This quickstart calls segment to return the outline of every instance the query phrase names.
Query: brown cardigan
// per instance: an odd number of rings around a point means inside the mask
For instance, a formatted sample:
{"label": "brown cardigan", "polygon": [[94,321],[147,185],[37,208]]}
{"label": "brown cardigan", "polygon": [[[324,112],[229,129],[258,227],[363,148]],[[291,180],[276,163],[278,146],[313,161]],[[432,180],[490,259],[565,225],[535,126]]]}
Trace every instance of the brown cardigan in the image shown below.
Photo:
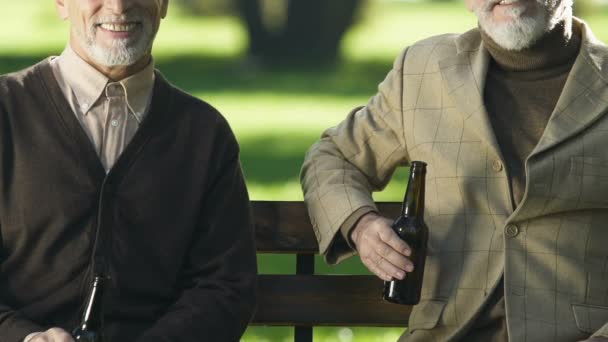
{"label": "brown cardigan", "polygon": [[105,270],[112,279],[105,298],[106,335],[109,341],[235,341],[240,337],[253,311],[255,299],[256,264],[249,201],[239,163],[238,145],[225,119],[211,106],[176,89],[157,73],[150,113],[111,171],[106,174],[89,140],[59,89],[47,60],[23,71],[0,78],[0,230],[1,234],[0,275],[0,341],[19,342],[29,333],[56,326],[69,330],[76,325],[94,266]]}

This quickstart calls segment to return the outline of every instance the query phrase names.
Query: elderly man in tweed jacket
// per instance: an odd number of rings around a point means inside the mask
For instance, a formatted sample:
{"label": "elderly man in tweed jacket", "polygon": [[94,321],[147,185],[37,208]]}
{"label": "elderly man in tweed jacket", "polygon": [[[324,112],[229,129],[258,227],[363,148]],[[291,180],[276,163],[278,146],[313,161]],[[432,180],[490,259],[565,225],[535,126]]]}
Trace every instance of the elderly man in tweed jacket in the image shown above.
{"label": "elderly man in tweed jacket", "polygon": [[321,251],[328,262],[335,263],[356,252],[370,270],[384,280],[407,277],[413,266],[408,259],[409,249],[390,229],[391,221],[378,215],[370,193],[385,187],[396,167],[417,159],[428,162],[425,220],[431,229],[421,302],[414,307],[403,341],[595,341],[608,340],[608,148],[608,47],[597,40],[584,22],[572,16],[572,3],[567,0],[532,1],[520,0],[467,0],[467,5],[478,17],[480,27],[460,35],[441,35],[418,42],[406,49],[396,60],[386,79],[380,84],[378,93],[365,107],[354,110],[339,126],[327,130],[307,154],[301,178],[306,201]]}

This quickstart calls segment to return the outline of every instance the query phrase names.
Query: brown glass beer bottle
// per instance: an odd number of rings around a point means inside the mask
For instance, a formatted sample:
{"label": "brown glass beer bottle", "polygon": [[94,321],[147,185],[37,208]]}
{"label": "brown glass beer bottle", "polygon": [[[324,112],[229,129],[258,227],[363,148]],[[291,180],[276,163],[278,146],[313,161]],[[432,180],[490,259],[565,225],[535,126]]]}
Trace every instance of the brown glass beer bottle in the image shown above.
{"label": "brown glass beer bottle", "polygon": [[384,287],[383,298],[389,302],[406,305],[416,305],[420,300],[420,296],[424,271],[426,255],[427,254],[428,228],[424,221],[425,182],[426,168],[426,163],[419,161],[413,161],[410,166],[410,175],[403,203],[401,216],[393,223],[392,227],[399,237],[408,244],[412,252],[409,258],[415,266],[413,272],[408,272],[403,280],[394,279],[390,281],[385,282]]}
{"label": "brown glass beer bottle", "polygon": [[80,342],[104,342],[103,327],[103,299],[104,283],[105,279],[103,275],[95,274],[90,291],[88,295],[85,308],[80,325],[73,330],[72,335],[75,341]]}

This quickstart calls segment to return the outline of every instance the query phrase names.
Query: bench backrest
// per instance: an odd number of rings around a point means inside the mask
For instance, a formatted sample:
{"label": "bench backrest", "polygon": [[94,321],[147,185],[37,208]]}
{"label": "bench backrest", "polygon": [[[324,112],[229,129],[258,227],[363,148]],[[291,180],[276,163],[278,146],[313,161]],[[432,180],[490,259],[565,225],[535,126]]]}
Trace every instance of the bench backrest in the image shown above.
{"label": "bench backrest", "polygon": [[[304,203],[300,201],[252,201],[256,233],[257,253],[285,253],[297,255],[295,275],[280,275],[264,274],[260,276],[258,286],[258,306],[252,324],[257,325],[296,326],[295,341],[312,341],[312,326],[406,326],[411,308],[384,302],[381,297],[383,282],[373,275],[314,275],[314,255],[318,253],[318,245]],[[388,217],[398,217],[401,203],[379,203],[378,207],[381,213]]]}

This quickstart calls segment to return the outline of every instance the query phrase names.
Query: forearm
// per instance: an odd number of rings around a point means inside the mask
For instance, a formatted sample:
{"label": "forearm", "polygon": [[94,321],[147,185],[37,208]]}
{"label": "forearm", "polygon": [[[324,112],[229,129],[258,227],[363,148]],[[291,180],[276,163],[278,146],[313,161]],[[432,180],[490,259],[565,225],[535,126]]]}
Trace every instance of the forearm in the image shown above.
{"label": "forearm", "polygon": [[156,323],[137,340],[141,342],[186,342],[211,341],[238,341],[252,316],[255,308],[257,277],[257,264],[248,212],[244,207],[240,215],[230,215],[222,229],[230,232],[234,227],[234,235],[202,235],[193,246],[190,259],[186,264],[179,280],[180,295]]}
{"label": "forearm", "polygon": [[213,341],[238,341],[245,329],[253,313],[255,305],[255,277],[245,281],[247,289],[238,293],[228,289],[198,288],[186,290],[176,303],[158,320],[154,326],[138,338],[137,342],[184,342]]}
{"label": "forearm", "polygon": [[393,68],[379,87],[378,92],[365,107],[355,109],[337,126],[326,130],[320,140],[311,147],[306,156],[300,178],[305,199],[322,254],[328,253],[339,230],[354,213],[365,207],[376,209],[371,192],[384,189],[398,165],[405,165],[409,159],[403,133],[403,112],[401,100],[403,92],[403,74],[402,69],[405,52],[395,61]]}
{"label": "forearm", "polygon": [[336,264],[341,262],[356,253],[356,248],[350,234],[358,221],[365,215],[377,211],[372,207],[365,206],[356,210],[343,222],[329,247],[321,253],[328,264]]}
{"label": "forearm", "polygon": [[253,314],[257,281],[257,266],[253,230],[253,220],[247,191],[236,151],[229,154],[222,152],[227,159],[213,170],[214,176],[210,186],[206,190],[206,197],[201,206],[201,211],[197,224],[199,228],[192,238],[192,246],[188,252],[176,286],[179,294],[177,299],[153,326],[137,340],[143,342],[188,342],[211,341],[238,341]]}
{"label": "forearm", "polygon": [[[376,209],[372,196],[374,189],[365,176],[352,165],[345,164],[338,156],[326,154],[320,159],[315,156],[319,150],[310,150],[303,167],[301,180],[304,193],[304,197],[311,220],[319,245],[319,252],[323,255],[330,255],[330,259],[337,261],[338,256],[350,250],[348,243],[340,232],[342,227],[355,212],[362,208]],[[349,176],[347,181],[344,176],[347,172]],[[348,226],[343,229],[348,230]]]}
{"label": "forearm", "polygon": [[[326,135],[309,150],[305,159],[301,174],[301,182],[307,206],[319,245],[320,253],[326,256],[328,262],[334,263],[342,259],[344,255],[350,252],[345,234],[364,213],[377,210],[372,196],[372,192],[381,190],[389,180],[397,166],[406,164],[407,158],[399,142],[395,140],[387,143],[394,149],[397,145],[397,151],[391,155],[390,159],[381,161],[382,156],[370,150],[366,151],[364,155],[349,156],[351,147],[343,147],[350,144],[365,144],[365,142],[352,141],[348,143],[343,140],[348,134],[342,126],[335,129],[340,137]],[[356,120],[349,117],[348,121]]]}

